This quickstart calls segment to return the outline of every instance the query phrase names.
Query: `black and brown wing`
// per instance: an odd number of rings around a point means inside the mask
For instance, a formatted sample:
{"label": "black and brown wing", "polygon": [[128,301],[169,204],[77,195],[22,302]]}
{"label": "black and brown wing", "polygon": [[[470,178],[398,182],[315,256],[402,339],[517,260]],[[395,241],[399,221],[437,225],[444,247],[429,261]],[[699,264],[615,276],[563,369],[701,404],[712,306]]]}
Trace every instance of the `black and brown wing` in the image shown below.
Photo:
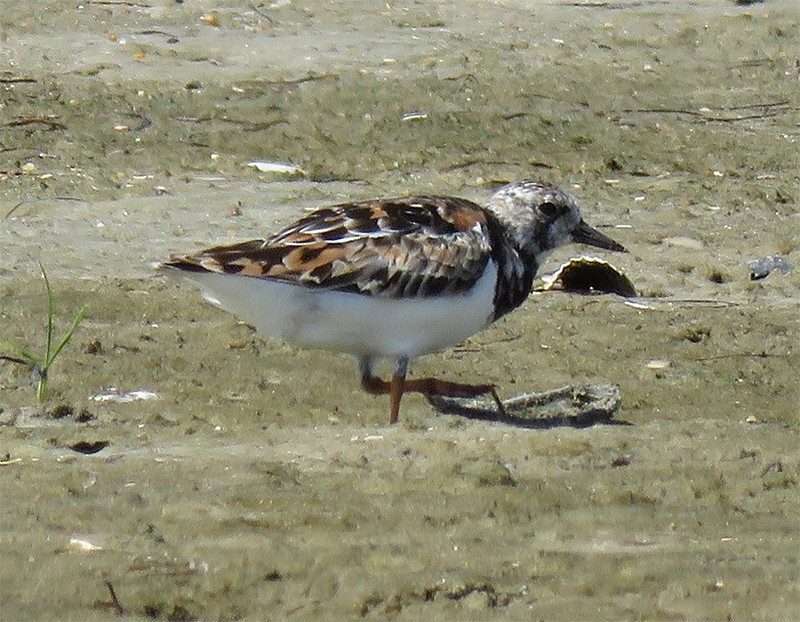
{"label": "black and brown wing", "polygon": [[384,297],[398,298],[462,293],[471,288],[483,272],[491,252],[486,214],[476,203],[454,197],[424,196],[349,203],[318,209],[285,228],[267,240],[254,240],[234,245],[211,248],[189,257],[173,257],[165,265],[188,271],[206,271],[279,280],[316,288],[325,288]]}

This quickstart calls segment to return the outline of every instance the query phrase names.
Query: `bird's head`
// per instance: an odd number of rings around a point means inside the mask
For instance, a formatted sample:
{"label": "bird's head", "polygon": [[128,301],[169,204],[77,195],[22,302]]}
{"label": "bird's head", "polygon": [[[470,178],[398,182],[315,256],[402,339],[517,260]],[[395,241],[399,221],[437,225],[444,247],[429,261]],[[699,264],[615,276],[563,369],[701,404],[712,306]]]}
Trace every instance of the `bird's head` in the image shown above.
{"label": "bird's head", "polygon": [[487,208],[504,224],[513,243],[521,250],[534,255],[540,263],[547,254],[563,244],[574,242],[614,251],[627,252],[623,246],[590,226],[582,218],[577,201],[574,197],[549,183],[528,180],[509,184],[498,190],[488,201]]}

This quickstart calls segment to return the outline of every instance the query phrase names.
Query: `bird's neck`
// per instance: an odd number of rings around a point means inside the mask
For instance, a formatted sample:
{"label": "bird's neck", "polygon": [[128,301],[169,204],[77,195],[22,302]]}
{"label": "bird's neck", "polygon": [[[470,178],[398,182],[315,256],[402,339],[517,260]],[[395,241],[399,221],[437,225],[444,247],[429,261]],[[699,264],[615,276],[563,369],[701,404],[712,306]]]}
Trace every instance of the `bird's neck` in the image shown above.
{"label": "bird's neck", "polygon": [[494,297],[495,314],[493,320],[498,319],[521,305],[526,299],[530,293],[533,281],[543,257],[539,257],[533,250],[521,247],[511,238],[507,235],[499,220],[491,212],[487,217],[487,223],[492,245],[492,259],[496,263],[498,271]]}

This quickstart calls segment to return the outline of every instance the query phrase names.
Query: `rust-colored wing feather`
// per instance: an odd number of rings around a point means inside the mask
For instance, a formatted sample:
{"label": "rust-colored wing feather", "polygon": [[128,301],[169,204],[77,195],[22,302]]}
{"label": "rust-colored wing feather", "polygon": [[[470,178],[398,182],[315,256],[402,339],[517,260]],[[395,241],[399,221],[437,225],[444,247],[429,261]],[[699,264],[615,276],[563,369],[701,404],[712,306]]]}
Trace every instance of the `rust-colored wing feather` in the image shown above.
{"label": "rust-colored wing feather", "polygon": [[172,257],[166,265],[189,271],[209,271],[285,281],[316,288],[323,288],[391,298],[412,297],[463,293],[480,278],[491,251],[485,212],[476,203],[453,197],[425,196],[348,203],[319,209],[285,228],[267,240],[254,240],[234,245],[211,248],[189,257]]}

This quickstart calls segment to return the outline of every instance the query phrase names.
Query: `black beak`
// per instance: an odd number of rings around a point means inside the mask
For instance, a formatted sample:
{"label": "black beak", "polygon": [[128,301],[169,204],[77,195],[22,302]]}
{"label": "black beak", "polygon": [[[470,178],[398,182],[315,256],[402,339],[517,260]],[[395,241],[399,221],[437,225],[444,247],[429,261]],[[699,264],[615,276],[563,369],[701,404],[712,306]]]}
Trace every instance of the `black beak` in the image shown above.
{"label": "black beak", "polygon": [[573,230],[572,235],[573,241],[584,244],[618,252],[628,252],[623,246],[590,226],[582,220],[577,227]]}

